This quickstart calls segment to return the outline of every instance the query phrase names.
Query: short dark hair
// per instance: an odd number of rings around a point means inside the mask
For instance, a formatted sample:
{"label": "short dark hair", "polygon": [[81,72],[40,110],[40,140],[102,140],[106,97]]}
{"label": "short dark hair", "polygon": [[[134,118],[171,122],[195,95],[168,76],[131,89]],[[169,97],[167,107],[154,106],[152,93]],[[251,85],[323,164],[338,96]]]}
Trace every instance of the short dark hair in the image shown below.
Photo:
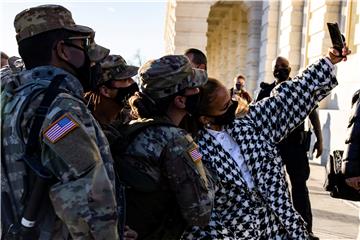
{"label": "short dark hair", "polygon": [[190,48],[185,51],[184,55],[192,54],[192,61],[193,63],[198,65],[203,64],[207,65],[207,60],[206,56],[201,50],[193,48]]}
{"label": "short dark hair", "polygon": [[18,43],[18,50],[21,57],[27,69],[31,69],[38,66],[47,65],[50,63],[52,56],[52,51],[56,43],[61,40],[74,36],[79,35],[78,33],[63,29],[56,29],[39,34],[23,40]]}
{"label": "short dark hair", "polygon": [[245,79],[244,75],[240,74],[238,75],[237,75],[236,79],[240,79],[239,78],[246,80]]}
{"label": "short dark hair", "polygon": [[8,59],[9,58],[7,54],[6,53],[1,51],[1,59]]}
{"label": "short dark hair", "polygon": [[233,82],[234,81],[235,84],[238,80],[239,79],[244,79],[242,80],[246,81],[246,79],[244,75],[240,74],[239,74],[234,78]]}

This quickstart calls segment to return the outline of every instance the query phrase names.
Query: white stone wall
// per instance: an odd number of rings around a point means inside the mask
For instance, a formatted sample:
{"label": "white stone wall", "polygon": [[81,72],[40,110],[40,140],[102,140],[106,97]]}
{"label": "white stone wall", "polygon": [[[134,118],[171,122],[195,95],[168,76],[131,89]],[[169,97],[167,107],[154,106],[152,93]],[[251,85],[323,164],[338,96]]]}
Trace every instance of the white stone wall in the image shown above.
{"label": "white stone wall", "polygon": [[278,55],[282,56],[288,59],[290,63],[292,69],[291,76],[296,76],[300,67],[301,50],[302,24],[304,1],[291,0],[293,1],[280,1],[279,23],[280,27],[279,28]]}
{"label": "white stone wall", "polygon": [[191,47],[198,48],[206,53],[207,38],[206,34],[208,26],[207,25],[207,19],[212,1],[180,1],[170,0],[168,3],[165,31],[165,50],[167,54],[183,54],[185,50]]}
{"label": "white stone wall", "polygon": [[247,9],[248,15],[248,31],[246,65],[246,75],[248,80],[247,83],[247,89],[252,92],[254,92],[258,85],[259,71],[259,64],[260,46],[261,26],[262,10],[262,6],[263,2],[257,1],[252,1],[248,3],[249,8]]}
{"label": "white stone wall", "polygon": [[263,3],[262,15],[260,49],[260,54],[259,59],[260,57],[259,72],[259,79],[257,83],[258,87],[262,81],[270,83],[274,80],[272,72],[273,65],[273,61],[277,56],[278,50],[277,52],[278,44],[278,27],[279,13],[278,11],[280,3],[279,1],[267,1]]}

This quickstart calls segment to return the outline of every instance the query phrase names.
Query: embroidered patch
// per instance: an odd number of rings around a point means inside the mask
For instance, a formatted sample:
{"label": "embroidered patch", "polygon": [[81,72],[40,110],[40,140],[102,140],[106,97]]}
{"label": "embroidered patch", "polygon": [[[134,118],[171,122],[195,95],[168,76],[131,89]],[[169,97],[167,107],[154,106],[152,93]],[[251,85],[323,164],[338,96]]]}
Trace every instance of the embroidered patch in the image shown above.
{"label": "embroidered patch", "polygon": [[69,116],[69,114],[64,114],[44,131],[44,135],[50,142],[55,143],[64,137],[73,130],[79,126],[79,125],[74,119]]}
{"label": "embroidered patch", "polygon": [[195,148],[193,149],[188,151],[189,154],[193,161],[196,162],[200,160],[201,160],[202,156],[200,152],[199,152],[197,148]]}

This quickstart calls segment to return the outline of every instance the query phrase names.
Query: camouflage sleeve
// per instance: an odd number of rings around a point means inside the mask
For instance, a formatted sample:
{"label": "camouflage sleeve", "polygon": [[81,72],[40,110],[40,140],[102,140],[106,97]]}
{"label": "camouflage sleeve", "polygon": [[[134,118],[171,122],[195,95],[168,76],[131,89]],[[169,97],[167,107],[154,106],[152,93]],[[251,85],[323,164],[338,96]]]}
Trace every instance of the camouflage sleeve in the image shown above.
{"label": "camouflage sleeve", "polygon": [[207,177],[202,162],[202,157],[198,150],[198,147],[192,139],[190,135],[185,135],[177,138],[168,143],[163,152],[164,160],[163,164],[166,172],[170,187],[174,191],[183,216],[189,225],[196,226],[205,226],[209,223],[211,212],[213,206],[214,192],[213,186]]}
{"label": "camouflage sleeve", "polygon": [[56,213],[61,220],[65,223],[70,233],[74,239],[118,239],[117,225],[116,202],[113,184],[106,170],[103,159],[98,146],[95,132],[98,130],[98,126],[94,125],[93,119],[83,104],[73,99],[68,99],[56,100],[43,125],[42,140],[42,159],[44,166],[48,168],[59,181],[51,187],[49,195]]}

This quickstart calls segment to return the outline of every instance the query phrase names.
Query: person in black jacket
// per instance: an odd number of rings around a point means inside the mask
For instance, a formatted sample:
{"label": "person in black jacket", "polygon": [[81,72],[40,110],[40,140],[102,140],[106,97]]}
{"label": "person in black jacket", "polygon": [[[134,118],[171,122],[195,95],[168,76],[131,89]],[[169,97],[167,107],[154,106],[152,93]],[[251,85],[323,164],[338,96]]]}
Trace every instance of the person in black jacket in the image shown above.
{"label": "person in black jacket", "polygon": [[[346,177],[346,183],[351,187],[357,190],[360,195],[360,89],[353,95],[352,102],[352,107],[351,114],[348,126],[348,136],[345,142],[346,146],[344,153],[342,166],[342,170]],[[360,239],[360,223],[359,225],[359,230],[358,234],[357,239]],[[360,211],[359,213],[359,220],[360,218]]]}
{"label": "person in black jacket", "polygon": [[346,147],[344,152],[343,163],[342,165],[344,174],[347,177],[346,182],[349,186],[359,191],[360,191],[360,89],[354,95],[352,99],[352,108],[351,115],[348,126],[348,136],[346,140]]}
{"label": "person in black jacket", "polygon": [[[307,224],[307,229],[310,235],[310,239],[318,239],[312,232],[312,216],[309,192],[306,183],[309,177],[310,173],[309,161],[307,156],[308,146],[307,132],[305,130],[304,123],[302,123],[283,139],[278,145],[281,157],[283,159],[291,184],[291,194],[294,208],[299,212]],[[276,80],[270,84],[262,82],[260,86],[261,89],[256,99],[257,102],[266,97],[269,97],[274,87],[286,81],[291,80],[289,76],[291,69],[289,65],[289,61],[283,57],[277,57],[273,73]],[[314,147],[314,151],[317,150],[316,158],[322,154],[323,147],[322,146],[322,136],[319,118],[316,110],[313,110],[309,116],[310,121],[314,128],[314,130],[317,140]]]}

